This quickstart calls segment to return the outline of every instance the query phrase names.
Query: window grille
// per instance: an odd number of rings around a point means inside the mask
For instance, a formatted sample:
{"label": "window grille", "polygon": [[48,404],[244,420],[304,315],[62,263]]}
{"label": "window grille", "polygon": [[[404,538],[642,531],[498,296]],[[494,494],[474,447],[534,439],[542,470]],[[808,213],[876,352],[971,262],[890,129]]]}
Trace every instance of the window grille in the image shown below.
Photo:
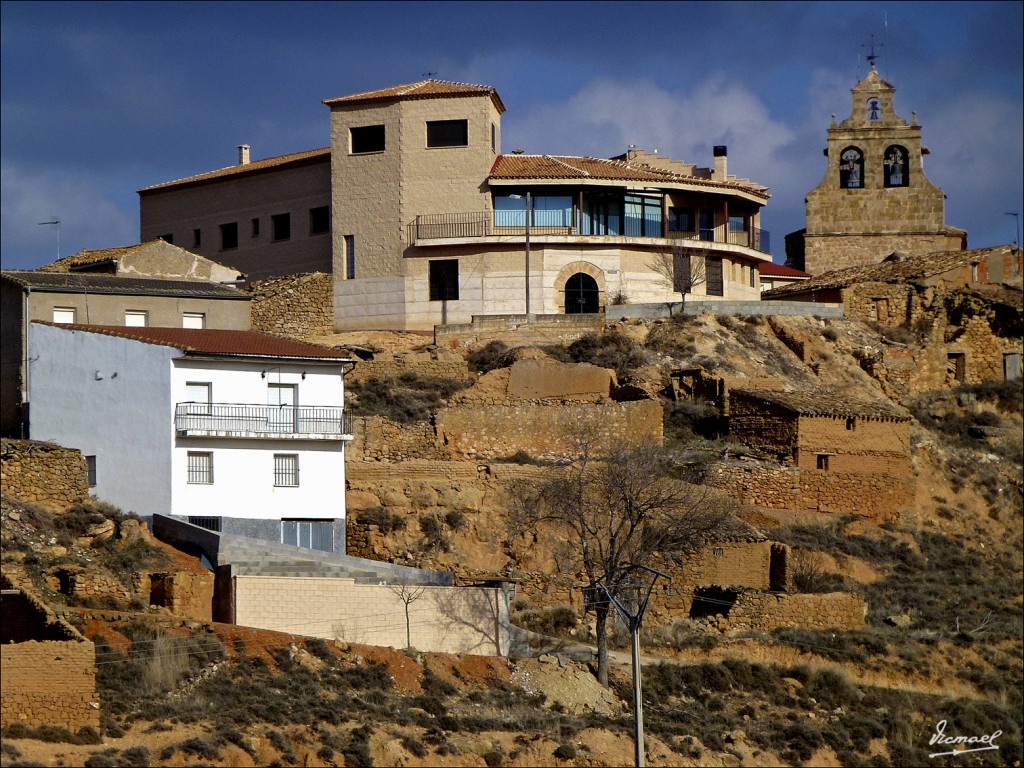
{"label": "window grille", "polygon": [[188,484],[213,484],[213,460],[212,453],[208,452],[188,452],[187,461]]}
{"label": "window grille", "polygon": [[299,477],[298,454],[274,454],[274,485],[278,487],[295,487],[299,485]]}
{"label": "window grille", "polygon": [[212,531],[219,532],[222,530],[222,518],[218,516],[188,516],[188,522],[193,525]]}

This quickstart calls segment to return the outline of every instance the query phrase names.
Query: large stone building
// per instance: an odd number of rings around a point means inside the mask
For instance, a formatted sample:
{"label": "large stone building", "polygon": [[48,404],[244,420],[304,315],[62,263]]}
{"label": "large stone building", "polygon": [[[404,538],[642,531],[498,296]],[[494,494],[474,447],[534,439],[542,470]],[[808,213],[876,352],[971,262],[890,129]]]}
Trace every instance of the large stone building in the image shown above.
{"label": "large stone building", "polygon": [[879,76],[873,65],[869,74],[852,89],[852,113],[837,125],[834,115],[827,133],[827,166],[824,178],[806,197],[806,229],[786,236],[787,265],[815,274],[851,266],[875,263],[896,251],[911,255],[936,251],[966,248],[966,231],[945,225],[945,197],[942,190],[926,178],[922,159],[929,151],[921,144],[921,127],[914,112],[909,123],[895,112],[893,86]]}
{"label": "large stone building", "polygon": [[470,321],[473,315],[595,313],[612,303],[679,302],[685,294],[702,299],[758,299],[758,265],[771,259],[759,215],[769,196],[765,187],[728,174],[725,146],[714,147],[714,168],[703,168],[632,148],[614,159],[501,153],[501,117],[506,108],[493,87],[431,80],[325,100],[331,112],[331,148],[250,162],[245,147],[236,166],[146,188],[140,192],[142,237],[185,238],[193,247],[258,278],[320,269],[327,253],[333,266],[335,328],[432,329],[435,325]]}

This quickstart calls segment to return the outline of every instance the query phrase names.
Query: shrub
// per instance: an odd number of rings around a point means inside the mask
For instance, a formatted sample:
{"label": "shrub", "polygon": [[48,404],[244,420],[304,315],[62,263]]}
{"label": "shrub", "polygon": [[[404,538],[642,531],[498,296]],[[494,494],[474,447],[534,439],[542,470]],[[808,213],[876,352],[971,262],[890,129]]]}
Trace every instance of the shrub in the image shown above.
{"label": "shrub", "polygon": [[496,768],[501,766],[504,764],[505,756],[503,752],[496,750],[492,750],[483,755],[486,765],[490,768]]}
{"label": "shrub", "polygon": [[467,355],[467,360],[470,370],[482,374],[511,365],[513,358],[508,353],[510,349],[505,342],[498,340],[491,340],[486,346]]}
{"label": "shrub", "polygon": [[804,549],[797,549],[792,552],[790,562],[793,584],[800,593],[825,593],[839,590],[845,584],[841,575],[829,572],[825,568],[825,561],[820,553]]}
{"label": "shrub", "polygon": [[377,506],[368,508],[357,513],[356,519],[359,524],[376,526],[383,534],[389,534],[398,530],[403,530],[406,526],[407,522],[404,516],[389,512],[387,509],[381,506]]}
{"label": "shrub", "polygon": [[372,729],[366,726],[361,726],[351,730],[349,742],[342,751],[345,761],[345,765],[360,767],[373,765],[372,757],[369,748],[369,740],[372,735]]}
{"label": "shrub", "polygon": [[577,750],[574,745],[568,743],[564,743],[555,749],[554,756],[558,758],[567,760],[576,758]]}
{"label": "shrub", "polygon": [[400,376],[370,377],[364,380],[353,381],[347,388],[353,396],[352,414],[364,416],[380,415],[398,424],[407,424],[429,421],[433,414],[455,393],[469,386],[471,382],[445,378],[421,376],[408,371]]}
{"label": "shrub", "polygon": [[428,754],[428,750],[421,741],[412,737],[406,736],[401,739],[402,746],[412,754],[417,757],[422,758]]}
{"label": "shrub", "polygon": [[463,528],[467,522],[467,518],[464,512],[457,510],[451,510],[444,515],[444,522],[447,527],[453,531],[457,531]]}
{"label": "shrub", "polygon": [[451,551],[451,543],[446,534],[446,530],[444,525],[436,516],[424,516],[419,519],[419,526],[423,536],[422,545],[424,549],[433,549],[434,553]]}

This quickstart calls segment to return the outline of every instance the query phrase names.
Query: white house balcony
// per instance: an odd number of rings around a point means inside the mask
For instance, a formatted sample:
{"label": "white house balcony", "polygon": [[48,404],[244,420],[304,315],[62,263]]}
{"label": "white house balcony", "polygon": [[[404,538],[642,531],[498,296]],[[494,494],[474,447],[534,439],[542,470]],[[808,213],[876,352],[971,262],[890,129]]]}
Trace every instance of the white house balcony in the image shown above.
{"label": "white house balcony", "polygon": [[353,436],[349,414],[341,407],[238,404],[186,402],[175,405],[175,431],[179,437],[205,437],[251,439],[297,440],[351,440]]}
{"label": "white house balcony", "polygon": [[[690,231],[676,231],[658,221],[640,220],[633,222],[627,221],[618,230],[606,227],[603,231],[581,231],[578,224],[566,223],[564,218],[558,223],[545,221],[552,217],[536,216],[529,229],[529,237],[536,242],[573,242],[662,246],[724,250],[734,247],[755,251],[760,258],[770,257],[770,232],[759,228],[733,229],[729,227],[707,228]],[[464,244],[487,241],[498,243],[523,242],[528,234],[522,216],[514,223],[508,212],[479,212],[421,215],[407,225],[407,242],[412,246],[423,247]]]}

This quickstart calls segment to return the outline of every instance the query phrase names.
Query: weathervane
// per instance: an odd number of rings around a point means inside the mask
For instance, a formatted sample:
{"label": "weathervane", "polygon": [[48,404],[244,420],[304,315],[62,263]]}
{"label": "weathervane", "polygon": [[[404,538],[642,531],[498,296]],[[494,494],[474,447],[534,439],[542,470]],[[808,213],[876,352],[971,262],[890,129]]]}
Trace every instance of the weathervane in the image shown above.
{"label": "weathervane", "polygon": [[879,47],[884,47],[884,43],[876,43],[874,39],[873,33],[870,37],[870,44],[862,44],[861,47],[870,49],[870,53],[865,57],[872,69],[875,69],[875,61],[880,57],[875,52],[876,45]]}
{"label": "weathervane", "polygon": [[427,72],[421,74],[422,77],[431,78],[435,77],[438,73],[433,71],[427,71]]}

